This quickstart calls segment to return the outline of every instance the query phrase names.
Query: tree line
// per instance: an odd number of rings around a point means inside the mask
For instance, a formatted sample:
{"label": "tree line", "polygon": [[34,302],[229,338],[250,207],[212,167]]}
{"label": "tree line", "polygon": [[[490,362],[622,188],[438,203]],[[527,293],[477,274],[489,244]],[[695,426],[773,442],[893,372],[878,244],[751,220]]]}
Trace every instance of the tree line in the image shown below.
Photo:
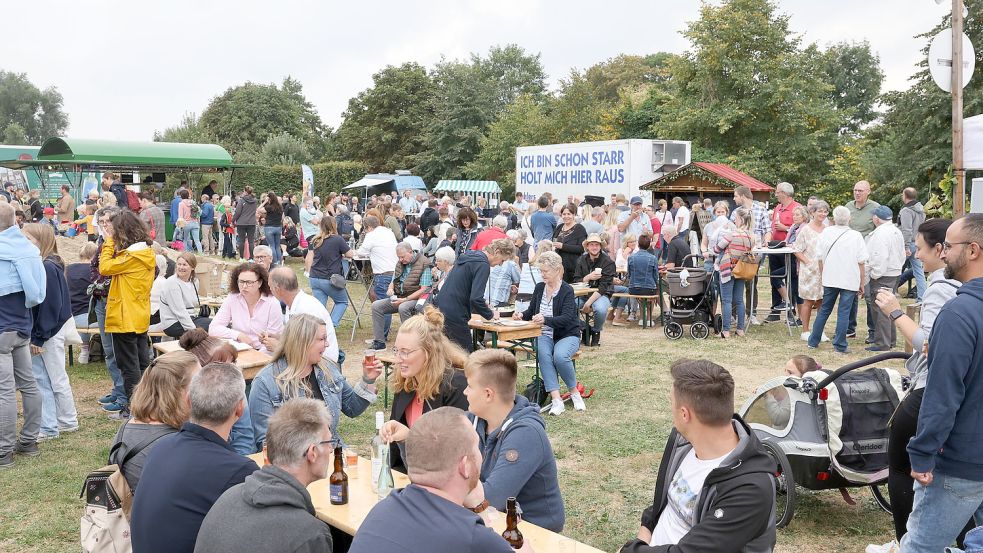
{"label": "tree line", "polygon": [[[617,56],[584,69],[573,69],[550,91],[540,56],[511,43],[462,60],[442,60],[429,68],[413,62],[385,67],[372,76],[372,85],[349,100],[337,130],[324,123],[297,80],[287,76],[280,84],[243,83],[213,98],[200,114],[188,113],[172,127],[154,133],[155,141],[214,142],[226,147],[238,162],[270,166],[343,161],[357,162],[373,173],[409,169],[432,184],[441,179],[497,179],[507,191],[514,189],[514,148],[527,145],[627,138],[651,138],[693,141],[693,160],[727,163],[768,183],[787,182],[836,202],[848,200],[855,180],[871,180],[875,199],[895,202],[900,189],[913,185],[927,196],[933,187],[945,200],[951,162],[950,97],[933,84],[923,60],[906,91],[882,93],[883,74],[878,57],[867,42],[805,43],[773,0],[728,0],[719,4],[702,4],[698,19],[687,24],[683,33],[689,44],[686,52]],[[57,90],[38,91],[23,75],[0,71],[0,125],[6,142],[38,142],[68,126]],[[967,0],[966,32],[977,46],[983,45],[983,22],[974,16],[983,0]],[[983,88],[975,78],[965,90],[966,114],[976,114],[983,106]],[[948,26],[948,16],[923,34],[925,59],[930,38]]]}

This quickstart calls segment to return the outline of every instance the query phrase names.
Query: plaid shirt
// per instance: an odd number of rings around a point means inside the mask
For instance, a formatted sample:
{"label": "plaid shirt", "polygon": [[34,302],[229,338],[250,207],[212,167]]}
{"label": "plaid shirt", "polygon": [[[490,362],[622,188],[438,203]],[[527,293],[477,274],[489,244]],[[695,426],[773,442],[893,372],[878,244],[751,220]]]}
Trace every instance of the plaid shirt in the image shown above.
{"label": "plaid shirt", "polygon": [[[763,243],[765,236],[772,231],[772,223],[768,215],[767,209],[763,203],[757,201],[753,201],[751,210],[752,228],[752,234],[758,238]],[[736,216],[736,208],[731,214],[730,220],[734,223]]]}

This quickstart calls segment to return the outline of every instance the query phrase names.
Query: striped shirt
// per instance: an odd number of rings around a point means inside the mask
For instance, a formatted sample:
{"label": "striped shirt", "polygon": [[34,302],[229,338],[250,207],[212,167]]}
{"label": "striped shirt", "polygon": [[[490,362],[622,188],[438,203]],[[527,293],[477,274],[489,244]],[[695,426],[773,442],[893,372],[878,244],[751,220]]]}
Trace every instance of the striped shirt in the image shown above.
{"label": "striped shirt", "polygon": [[[757,201],[753,201],[751,211],[751,229],[754,236],[763,243],[767,234],[771,233],[772,229],[772,225],[771,220],[768,215],[767,209],[763,203]],[[730,220],[735,223],[736,217],[736,208],[731,214]]]}

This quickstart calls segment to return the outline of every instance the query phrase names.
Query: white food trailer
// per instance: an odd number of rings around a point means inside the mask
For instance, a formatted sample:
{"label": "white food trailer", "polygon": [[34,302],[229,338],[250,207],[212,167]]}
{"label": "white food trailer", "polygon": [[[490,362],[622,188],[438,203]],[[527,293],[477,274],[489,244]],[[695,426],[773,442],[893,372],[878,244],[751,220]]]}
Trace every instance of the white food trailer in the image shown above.
{"label": "white food trailer", "polygon": [[691,142],[640,139],[617,140],[518,147],[516,151],[516,191],[524,194],[527,200],[532,200],[546,191],[563,200],[570,195],[580,198],[590,195],[608,198],[612,194],[624,194],[627,198],[640,194],[638,187],[691,162]]}

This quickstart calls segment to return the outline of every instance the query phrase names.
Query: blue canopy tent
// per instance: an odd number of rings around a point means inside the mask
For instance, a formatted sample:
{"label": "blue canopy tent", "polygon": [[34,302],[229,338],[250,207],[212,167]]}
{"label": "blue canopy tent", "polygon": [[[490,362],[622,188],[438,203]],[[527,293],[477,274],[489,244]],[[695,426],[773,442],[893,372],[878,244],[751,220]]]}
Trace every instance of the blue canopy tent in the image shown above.
{"label": "blue canopy tent", "polygon": [[405,174],[367,174],[362,179],[344,187],[344,190],[350,190],[356,193],[357,189],[364,189],[363,197],[367,197],[372,194],[387,193],[395,191],[401,195],[405,190],[427,192],[427,187],[423,180],[420,176]]}

